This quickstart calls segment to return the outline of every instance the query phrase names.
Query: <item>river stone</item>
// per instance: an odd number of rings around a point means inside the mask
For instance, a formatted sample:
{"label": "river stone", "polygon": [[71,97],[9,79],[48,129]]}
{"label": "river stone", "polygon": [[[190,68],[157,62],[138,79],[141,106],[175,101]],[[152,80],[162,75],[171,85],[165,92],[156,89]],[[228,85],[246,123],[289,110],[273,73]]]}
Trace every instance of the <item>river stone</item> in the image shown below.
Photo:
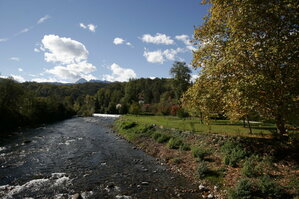
{"label": "river stone", "polygon": [[79,193],[77,193],[73,195],[72,198],[73,199],[83,199]]}

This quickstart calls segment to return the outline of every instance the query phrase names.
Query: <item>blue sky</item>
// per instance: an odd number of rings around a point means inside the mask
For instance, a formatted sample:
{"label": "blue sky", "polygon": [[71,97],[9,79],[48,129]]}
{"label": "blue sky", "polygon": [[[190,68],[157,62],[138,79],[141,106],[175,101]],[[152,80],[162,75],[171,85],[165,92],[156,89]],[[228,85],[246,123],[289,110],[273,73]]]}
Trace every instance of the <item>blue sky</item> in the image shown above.
{"label": "blue sky", "polygon": [[130,78],[151,77],[169,77],[169,70],[175,60],[182,60],[189,64],[191,63],[193,46],[189,43],[195,27],[203,22],[202,18],[208,13],[208,6],[201,5],[199,0],[17,0],[0,0],[0,72],[2,77],[12,76],[18,81],[35,81],[39,82],[46,81],[74,82],[80,78],[114,81],[125,81]]}

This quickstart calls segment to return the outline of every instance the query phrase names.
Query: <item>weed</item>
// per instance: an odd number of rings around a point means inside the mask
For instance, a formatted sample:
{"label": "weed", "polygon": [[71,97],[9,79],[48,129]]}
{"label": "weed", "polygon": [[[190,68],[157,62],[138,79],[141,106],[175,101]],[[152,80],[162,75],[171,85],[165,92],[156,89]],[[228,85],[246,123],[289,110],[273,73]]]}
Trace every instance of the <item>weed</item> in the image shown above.
{"label": "weed", "polygon": [[171,162],[175,164],[179,164],[182,163],[182,159],[177,157],[175,158],[170,159],[170,163]]}
{"label": "weed", "polygon": [[187,151],[191,150],[190,145],[185,143],[184,142],[181,146],[180,144],[180,150]]}
{"label": "weed", "polygon": [[175,138],[170,138],[167,144],[168,148],[173,149],[179,149],[183,144],[182,140]]}
{"label": "weed", "polygon": [[193,157],[198,158],[200,160],[204,160],[205,157],[211,153],[208,151],[208,150],[201,147],[192,147],[192,153]]}
{"label": "weed", "polygon": [[204,161],[200,161],[197,168],[197,174],[199,178],[203,178],[207,176],[208,175],[210,171],[207,165]]}
{"label": "weed", "polygon": [[161,134],[161,136],[157,138],[157,142],[161,143],[165,143],[169,141],[171,138],[172,137],[164,134]]}

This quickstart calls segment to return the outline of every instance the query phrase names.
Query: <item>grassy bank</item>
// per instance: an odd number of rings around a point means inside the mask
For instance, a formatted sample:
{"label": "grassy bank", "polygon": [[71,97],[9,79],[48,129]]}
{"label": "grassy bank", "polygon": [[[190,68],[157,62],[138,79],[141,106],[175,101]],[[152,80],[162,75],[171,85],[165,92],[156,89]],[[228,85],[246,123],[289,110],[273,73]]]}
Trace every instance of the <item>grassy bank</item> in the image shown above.
{"label": "grassy bank", "polygon": [[199,184],[203,184],[205,188],[201,190],[205,196],[211,194],[216,197],[234,198],[298,198],[299,191],[299,184],[298,147],[294,144],[271,138],[271,132],[275,127],[270,124],[253,124],[253,135],[248,133],[248,129],[243,127],[241,123],[231,123],[227,121],[213,121],[209,125],[201,124],[199,120],[195,119],[181,119],[174,117],[152,116],[131,116],[127,115],[120,118],[115,124],[115,128],[120,134],[143,150],[154,156],[163,160],[171,167],[173,171],[178,172],[187,177],[194,182]]}

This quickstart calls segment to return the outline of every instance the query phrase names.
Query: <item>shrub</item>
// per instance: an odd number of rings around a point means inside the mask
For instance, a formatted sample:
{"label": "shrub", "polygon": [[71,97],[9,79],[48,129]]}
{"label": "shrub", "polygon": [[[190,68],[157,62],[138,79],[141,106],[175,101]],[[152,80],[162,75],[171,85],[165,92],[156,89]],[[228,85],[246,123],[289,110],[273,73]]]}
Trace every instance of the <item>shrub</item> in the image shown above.
{"label": "shrub", "polygon": [[241,179],[236,185],[234,189],[230,190],[228,196],[229,199],[249,199],[253,198],[254,192],[255,192],[254,187],[254,183],[249,180],[250,179],[244,178],[246,179]]}
{"label": "shrub", "polygon": [[160,133],[155,132],[152,136],[153,139],[157,141],[158,139],[162,134]]}
{"label": "shrub", "polygon": [[290,198],[286,192],[281,188],[280,187],[280,186],[273,182],[269,176],[265,176],[261,177],[258,183],[258,188],[261,196],[262,196],[266,198],[285,199]]}
{"label": "shrub", "polygon": [[183,143],[180,147],[180,150],[187,151],[191,150],[190,145],[188,144]]}
{"label": "shrub", "polygon": [[241,171],[244,176],[249,177],[255,177],[261,174],[263,169],[262,170],[261,157],[260,159],[257,155],[253,155],[251,156],[244,161],[243,167]]}
{"label": "shrub", "polygon": [[184,111],[184,109],[180,108],[182,109],[177,110],[177,116],[180,118],[184,118],[189,117],[189,116],[188,112]]}
{"label": "shrub", "polygon": [[172,137],[164,134],[161,134],[161,136],[157,138],[157,142],[161,143],[165,143],[169,141],[171,138]]}
{"label": "shrub", "polygon": [[206,155],[211,154],[207,151],[208,150],[201,147],[193,147],[192,149],[192,153],[193,157],[200,159],[198,160],[202,160],[204,159]]}
{"label": "shrub", "polygon": [[179,149],[182,144],[183,146],[183,144],[182,140],[175,138],[170,138],[167,144],[167,146],[171,149]]}
{"label": "shrub", "polygon": [[200,161],[197,168],[197,174],[199,178],[203,178],[207,176],[208,175],[210,171],[207,165],[204,161]]}
{"label": "shrub", "polygon": [[229,141],[227,142],[225,142],[221,149],[224,154],[224,163],[231,166],[236,167],[240,160],[242,160],[247,155],[246,151],[243,150],[239,144]]}

